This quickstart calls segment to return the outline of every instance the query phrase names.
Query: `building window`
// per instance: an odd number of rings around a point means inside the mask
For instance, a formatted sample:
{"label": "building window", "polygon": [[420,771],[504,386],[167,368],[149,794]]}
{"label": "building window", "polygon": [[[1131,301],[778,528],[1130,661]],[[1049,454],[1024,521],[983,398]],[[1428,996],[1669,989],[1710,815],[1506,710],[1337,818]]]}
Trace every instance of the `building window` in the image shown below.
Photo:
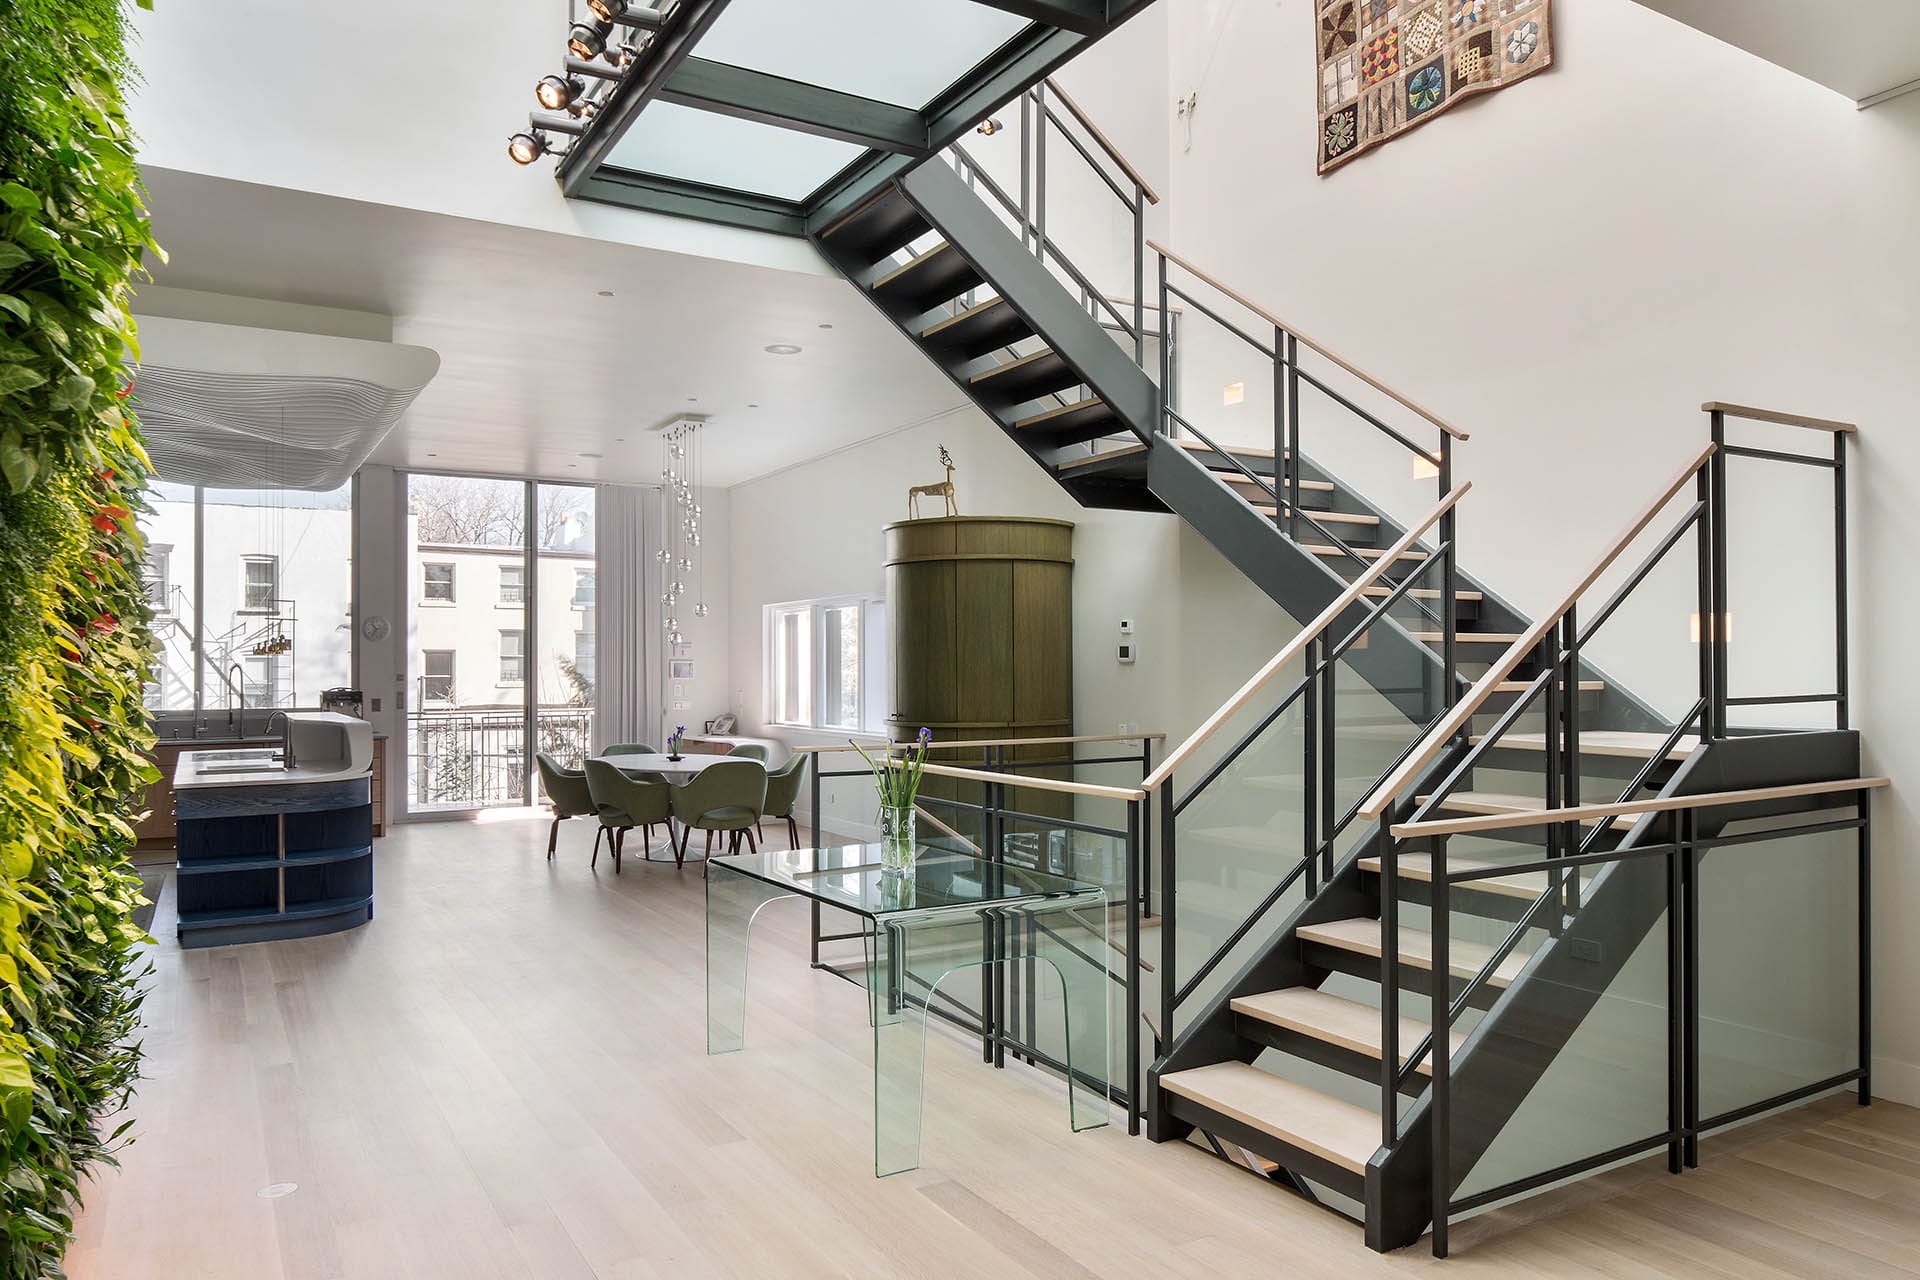
{"label": "building window", "polygon": [[503,607],[519,607],[525,604],[525,565],[503,565],[499,566],[499,591],[498,604]]}
{"label": "building window", "polygon": [[575,569],[572,605],[578,608],[591,608],[595,602],[596,579],[594,569]]}
{"label": "building window", "polygon": [[278,557],[269,555],[250,555],[243,558],[243,612],[273,612],[278,596]]}
{"label": "building window", "polygon": [[453,698],[455,686],[455,653],[451,650],[427,650],[422,652],[422,688],[421,695],[424,701],[450,702]]}
{"label": "building window", "polygon": [[520,630],[504,630],[499,631],[499,682],[504,685],[517,685],[524,683],[524,632]]}
{"label": "building window", "polygon": [[878,732],[886,728],[879,696],[886,686],[884,663],[884,605],[880,600],[855,598],[799,602],[770,606],[767,611],[766,717],[773,723],[791,727]]}
{"label": "building window", "polygon": [[443,563],[422,563],[422,600],[428,602],[453,604],[455,598],[455,564]]}
{"label": "building window", "polygon": [[574,632],[573,643],[574,647],[573,666],[579,680],[583,682],[587,689],[591,689],[595,671],[596,637],[592,630],[578,630]]}
{"label": "building window", "polygon": [[171,616],[172,608],[171,554],[173,549],[171,545],[159,545],[150,543],[147,548],[145,567],[146,585],[150,604],[156,615],[163,617]]}

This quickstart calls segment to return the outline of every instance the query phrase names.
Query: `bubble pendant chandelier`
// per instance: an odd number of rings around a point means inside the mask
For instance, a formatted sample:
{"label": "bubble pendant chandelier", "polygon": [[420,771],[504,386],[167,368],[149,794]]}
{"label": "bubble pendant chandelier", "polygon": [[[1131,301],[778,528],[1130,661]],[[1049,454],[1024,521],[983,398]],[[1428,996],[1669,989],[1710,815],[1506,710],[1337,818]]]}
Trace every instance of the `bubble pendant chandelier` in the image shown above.
{"label": "bubble pendant chandelier", "polygon": [[664,431],[662,476],[667,512],[667,528],[663,545],[655,554],[663,569],[663,628],[670,644],[683,644],[682,610],[688,610],[692,618],[706,618],[710,611],[702,591],[701,555],[703,513],[699,498],[703,488],[701,421],[681,420]]}

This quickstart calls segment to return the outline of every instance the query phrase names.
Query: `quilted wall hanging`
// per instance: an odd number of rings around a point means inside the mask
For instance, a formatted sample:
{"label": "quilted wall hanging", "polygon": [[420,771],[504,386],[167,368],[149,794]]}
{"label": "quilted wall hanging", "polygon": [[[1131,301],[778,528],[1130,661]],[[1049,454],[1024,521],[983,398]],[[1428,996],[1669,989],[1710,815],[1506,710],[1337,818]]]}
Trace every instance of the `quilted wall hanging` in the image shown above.
{"label": "quilted wall hanging", "polygon": [[1550,66],[1553,57],[1549,0],[1320,0],[1316,40],[1319,62],[1318,170],[1322,175],[1471,97],[1505,87]]}

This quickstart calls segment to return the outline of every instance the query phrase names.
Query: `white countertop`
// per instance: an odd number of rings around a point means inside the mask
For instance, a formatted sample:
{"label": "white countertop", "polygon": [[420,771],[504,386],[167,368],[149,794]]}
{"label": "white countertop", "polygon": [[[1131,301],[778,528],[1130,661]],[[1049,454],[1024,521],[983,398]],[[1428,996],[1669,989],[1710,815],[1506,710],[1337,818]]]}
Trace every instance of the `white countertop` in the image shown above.
{"label": "white countertop", "polygon": [[248,744],[179,753],[173,779],[173,789],[283,785],[334,782],[370,775],[371,766],[372,725],[357,718],[331,712],[296,712],[289,715],[296,741],[295,768],[282,768],[276,759],[282,748],[279,740],[257,740]]}

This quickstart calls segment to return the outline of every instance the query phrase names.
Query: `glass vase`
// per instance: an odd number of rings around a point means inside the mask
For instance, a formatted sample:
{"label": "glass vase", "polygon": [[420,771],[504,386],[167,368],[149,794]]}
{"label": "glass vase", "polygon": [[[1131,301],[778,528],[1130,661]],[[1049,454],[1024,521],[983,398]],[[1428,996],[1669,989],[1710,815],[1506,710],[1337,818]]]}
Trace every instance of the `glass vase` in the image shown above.
{"label": "glass vase", "polygon": [[882,869],[885,874],[903,874],[912,870],[916,862],[917,848],[915,831],[916,813],[912,804],[901,805],[883,804],[879,812],[879,823]]}

